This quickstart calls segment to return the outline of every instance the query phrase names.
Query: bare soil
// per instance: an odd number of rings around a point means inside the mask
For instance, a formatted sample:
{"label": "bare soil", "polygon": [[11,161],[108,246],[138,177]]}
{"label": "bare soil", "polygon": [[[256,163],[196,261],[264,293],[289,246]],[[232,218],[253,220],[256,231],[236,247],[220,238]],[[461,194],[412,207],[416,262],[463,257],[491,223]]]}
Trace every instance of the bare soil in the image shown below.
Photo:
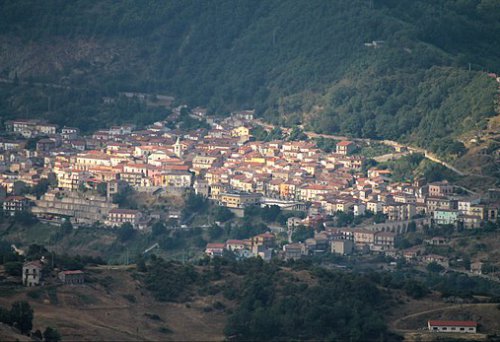
{"label": "bare soil", "polygon": [[43,293],[38,299],[32,299],[26,294],[34,289],[23,288],[7,298],[0,298],[0,305],[6,307],[16,300],[27,300],[34,309],[35,315],[33,330],[39,329],[43,331],[48,325],[57,328],[65,341],[77,340],[82,341],[128,341],[132,340],[171,341],[187,340],[192,341],[203,341],[224,340],[223,329],[227,315],[223,312],[213,310],[208,313],[206,309],[216,301],[215,297],[196,298],[190,303],[164,303],[156,301],[141,285],[139,281],[134,280],[130,271],[123,269],[110,269],[91,271],[89,275],[92,281],[84,285],[76,286],[56,286],[57,298],[48,295],[46,289],[36,288]]}

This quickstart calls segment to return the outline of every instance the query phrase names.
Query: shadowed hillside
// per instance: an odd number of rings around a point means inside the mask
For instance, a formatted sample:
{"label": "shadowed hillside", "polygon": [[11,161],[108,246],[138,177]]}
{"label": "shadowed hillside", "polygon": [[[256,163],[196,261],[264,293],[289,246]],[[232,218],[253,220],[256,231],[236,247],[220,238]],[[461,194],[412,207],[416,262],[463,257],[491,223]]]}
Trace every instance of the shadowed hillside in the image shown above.
{"label": "shadowed hillside", "polygon": [[[72,113],[84,111],[86,119],[80,119],[75,123],[87,129],[115,122],[116,112],[127,113],[140,112],[149,114],[139,122],[158,119],[163,115],[125,103],[126,109],[108,108],[101,103],[104,96],[115,96],[120,91],[138,91],[156,94],[169,94],[191,105],[204,105],[219,115],[234,109],[254,108],[268,120],[284,124],[302,123],[318,131],[366,137],[408,140],[433,149],[452,144],[455,137],[471,129],[485,127],[487,117],[494,115],[495,80],[487,77],[485,71],[500,71],[500,4],[494,0],[455,1],[448,0],[282,1],[129,1],[111,2],[50,0],[46,1],[0,1],[0,76],[13,82],[0,88],[1,115],[5,117],[22,116],[44,116],[64,124]],[[18,85],[17,80],[53,83],[72,88],[55,94],[53,89]],[[100,117],[99,122],[91,122],[91,117]]]}

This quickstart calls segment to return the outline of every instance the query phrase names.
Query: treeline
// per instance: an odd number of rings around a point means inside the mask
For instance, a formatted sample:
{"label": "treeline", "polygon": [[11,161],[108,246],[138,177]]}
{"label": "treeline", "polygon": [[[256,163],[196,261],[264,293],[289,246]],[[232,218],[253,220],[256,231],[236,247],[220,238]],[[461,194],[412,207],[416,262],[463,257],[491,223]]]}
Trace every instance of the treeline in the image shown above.
{"label": "treeline", "polygon": [[41,260],[42,258],[46,260],[45,268],[50,269],[54,267],[64,270],[79,270],[88,265],[102,265],[107,263],[100,257],[86,256],[76,255],[58,254],[48,251],[43,245],[33,244],[29,246],[24,255],[20,255],[14,252],[10,244],[0,239],[0,265],[3,265],[7,273],[13,276],[22,276],[22,266],[24,261]]}

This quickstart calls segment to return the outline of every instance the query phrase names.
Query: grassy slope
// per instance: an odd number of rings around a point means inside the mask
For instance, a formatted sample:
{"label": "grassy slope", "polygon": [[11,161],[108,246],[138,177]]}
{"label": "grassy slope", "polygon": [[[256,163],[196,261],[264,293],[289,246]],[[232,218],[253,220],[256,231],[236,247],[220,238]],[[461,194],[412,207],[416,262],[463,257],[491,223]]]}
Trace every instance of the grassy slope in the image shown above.
{"label": "grassy slope", "polygon": [[[91,282],[84,286],[59,286],[56,291],[57,302],[51,301],[43,288],[39,290],[42,294],[39,299],[31,299],[25,294],[33,290],[22,288],[14,295],[0,299],[0,306],[7,307],[16,300],[29,300],[35,311],[34,329],[44,330],[48,325],[57,327],[65,340],[84,340],[88,341],[103,340],[121,340],[126,341],[139,340],[160,340],[164,341],[193,340],[220,340],[224,338],[222,332],[225,321],[225,314],[217,312],[207,313],[203,311],[204,307],[211,304],[212,296],[194,299],[191,303],[191,307],[187,307],[183,304],[171,303],[159,303],[136,281],[131,277],[131,273],[124,270],[111,270],[92,271],[88,273]],[[145,313],[158,315],[160,320],[148,318]],[[173,333],[163,333],[159,330],[163,327],[170,329]],[[135,298],[135,302],[125,299],[124,294],[129,298]]]}

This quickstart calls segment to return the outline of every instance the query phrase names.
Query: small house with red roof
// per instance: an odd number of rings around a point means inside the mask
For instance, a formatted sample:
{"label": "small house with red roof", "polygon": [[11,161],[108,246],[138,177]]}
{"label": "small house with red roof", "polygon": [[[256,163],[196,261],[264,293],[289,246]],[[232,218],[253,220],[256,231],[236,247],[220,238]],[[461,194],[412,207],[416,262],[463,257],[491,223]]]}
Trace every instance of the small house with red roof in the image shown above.
{"label": "small house with red roof", "polygon": [[221,257],[223,255],[225,247],[225,243],[208,243],[205,250],[205,254],[212,258],[217,256]]}
{"label": "small house with red roof", "polygon": [[356,145],[351,141],[340,141],[340,142],[336,144],[336,153],[342,155],[349,155],[353,153],[356,149]]}
{"label": "small house with red roof", "polygon": [[60,281],[64,284],[69,285],[83,284],[84,282],[84,272],[80,270],[65,270],[67,271],[63,271],[59,272],[58,277]]}

